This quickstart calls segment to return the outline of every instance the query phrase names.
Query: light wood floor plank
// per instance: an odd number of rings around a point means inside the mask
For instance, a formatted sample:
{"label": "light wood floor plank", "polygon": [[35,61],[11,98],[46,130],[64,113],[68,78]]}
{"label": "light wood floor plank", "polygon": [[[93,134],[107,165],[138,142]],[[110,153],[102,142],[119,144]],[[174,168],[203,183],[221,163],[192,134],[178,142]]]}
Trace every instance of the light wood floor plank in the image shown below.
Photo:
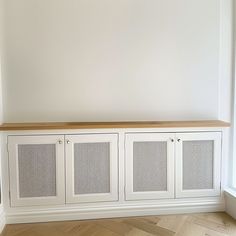
{"label": "light wood floor plank", "polygon": [[144,231],[156,236],[173,236],[175,234],[174,232],[164,228],[157,226],[159,225],[153,224],[149,222],[145,219],[131,219],[129,220],[128,220],[123,221],[127,224]]}
{"label": "light wood floor plank", "polygon": [[1,236],[236,236],[236,221],[226,214],[224,213],[205,213],[201,214],[194,214],[176,215],[160,216],[140,217],[96,220],[78,221],[56,222],[48,223],[26,224],[7,225]]}
{"label": "light wood floor plank", "polygon": [[164,216],[160,217],[160,219],[157,224],[159,226],[163,228],[167,229],[176,233],[177,232],[178,232],[188,218],[188,216],[186,215],[171,215],[167,216]]}

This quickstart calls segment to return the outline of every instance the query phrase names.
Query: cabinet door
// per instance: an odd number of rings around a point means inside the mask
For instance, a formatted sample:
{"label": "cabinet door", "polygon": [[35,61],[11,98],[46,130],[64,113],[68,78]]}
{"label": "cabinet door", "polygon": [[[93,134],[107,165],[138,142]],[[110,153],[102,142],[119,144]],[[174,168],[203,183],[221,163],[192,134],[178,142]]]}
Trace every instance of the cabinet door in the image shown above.
{"label": "cabinet door", "polygon": [[65,177],[64,172],[64,136],[56,135],[46,136],[9,136],[8,139],[9,161],[10,179],[10,184],[11,206],[30,206],[37,205],[60,204],[65,204],[65,194],[64,181]]}
{"label": "cabinet door", "polygon": [[196,197],[215,196],[220,195],[220,179],[221,173],[220,169],[221,159],[221,132],[203,132],[201,133],[181,133],[177,134],[176,155],[176,197]]}
{"label": "cabinet door", "polygon": [[66,136],[66,165],[67,199],[67,203],[99,202],[100,201],[118,201],[118,134],[88,134],[84,135],[81,135],[74,135]]}
{"label": "cabinet door", "polygon": [[167,133],[137,133],[133,134],[126,134],[125,142],[126,180],[126,200],[137,200],[170,198],[174,198],[174,142],[175,134]]}

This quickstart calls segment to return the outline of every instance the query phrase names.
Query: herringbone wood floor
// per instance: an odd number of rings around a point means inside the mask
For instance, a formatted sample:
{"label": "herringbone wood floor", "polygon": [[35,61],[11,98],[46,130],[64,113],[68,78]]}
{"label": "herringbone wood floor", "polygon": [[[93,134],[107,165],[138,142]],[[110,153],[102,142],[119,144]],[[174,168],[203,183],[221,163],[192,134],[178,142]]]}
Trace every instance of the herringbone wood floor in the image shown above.
{"label": "herringbone wood floor", "polygon": [[119,236],[123,235],[128,236],[189,236],[236,236],[236,221],[224,213],[209,213],[205,214],[176,215],[164,216],[158,216],[127,218],[100,220],[77,221],[46,223],[28,224],[8,225],[1,236]]}

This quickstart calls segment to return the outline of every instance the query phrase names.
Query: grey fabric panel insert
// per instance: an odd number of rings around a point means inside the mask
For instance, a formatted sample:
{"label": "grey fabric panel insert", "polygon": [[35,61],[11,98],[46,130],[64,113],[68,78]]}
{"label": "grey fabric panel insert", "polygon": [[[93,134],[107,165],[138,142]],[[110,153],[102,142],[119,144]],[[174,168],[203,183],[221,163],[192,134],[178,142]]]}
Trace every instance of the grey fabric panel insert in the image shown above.
{"label": "grey fabric panel insert", "polygon": [[133,188],[134,192],[153,191],[167,191],[167,142],[162,142],[156,141],[154,142],[134,142],[133,145]]}
{"label": "grey fabric panel insert", "polygon": [[74,145],[74,165],[75,177],[74,184],[75,194],[83,194],[106,193],[110,193],[110,143],[79,143]]}
{"label": "grey fabric panel insert", "polygon": [[41,197],[56,196],[56,148],[55,144],[25,144],[23,145],[18,145],[18,154],[19,176],[19,194],[21,198],[32,197]]}
{"label": "grey fabric panel insert", "polygon": [[183,190],[206,189],[213,189],[213,180],[214,156],[213,158],[214,152],[214,141],[204,140],[206,141],[184,141],[183,144]]}

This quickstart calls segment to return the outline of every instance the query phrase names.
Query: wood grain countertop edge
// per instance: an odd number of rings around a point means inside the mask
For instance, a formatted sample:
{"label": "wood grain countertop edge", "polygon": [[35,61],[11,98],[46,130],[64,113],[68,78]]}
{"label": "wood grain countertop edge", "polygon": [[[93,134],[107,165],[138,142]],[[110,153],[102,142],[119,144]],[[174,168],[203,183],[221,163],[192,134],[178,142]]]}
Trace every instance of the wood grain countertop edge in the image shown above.
{"label": "wood grain countertop edge", "polygon": [[194,127],[192,128],[201,127],[230,127],[230,123],[219,120],[196,120],[194,121],[131,121],[109,122],[45,122],[23,123],[3,123],[0,127],[0,131],[9,131],[32,130],[50,130],[71,129],[100,129],[133,128],[189,128]]}

